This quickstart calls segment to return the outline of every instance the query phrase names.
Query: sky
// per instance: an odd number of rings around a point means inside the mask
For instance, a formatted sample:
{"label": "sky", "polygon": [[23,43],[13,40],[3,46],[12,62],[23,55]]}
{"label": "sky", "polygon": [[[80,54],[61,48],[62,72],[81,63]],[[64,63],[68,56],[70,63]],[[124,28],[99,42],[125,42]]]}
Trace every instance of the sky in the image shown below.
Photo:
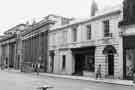
{"label": "sky", "polygon": [[[0,34],[1,36],[3,32],[13,27],[18,24],[24,23],[28,21],[30,21],[30,23],[33,19],[38,20],[40,20],[41,19],[49,14],[54,14],[66,17],[73,18],[71,17],[78,18],[86,18],[90,16],[90,8],[92,0],[0,0]],[[102,9],[106,7],[112,7],[118,4],[121,4],[123,0],[94,0],[96,1],[99,8],[100,9]]]}

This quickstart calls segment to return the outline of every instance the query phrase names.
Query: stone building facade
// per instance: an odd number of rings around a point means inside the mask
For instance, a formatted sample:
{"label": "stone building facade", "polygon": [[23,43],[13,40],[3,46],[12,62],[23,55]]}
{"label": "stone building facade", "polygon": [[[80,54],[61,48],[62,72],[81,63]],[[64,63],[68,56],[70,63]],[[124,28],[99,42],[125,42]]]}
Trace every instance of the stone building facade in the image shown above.
{"label": "stone building facade", "polygon": [[22,58],[21,60],[22,55],[21,50],[22,52],[21,47],[21,36],[20,36],[24,31],[27,27],[27,25],[25,24],[20,24],[18,25],[17,25],[14,27],[4,32],[4,37],[0,39],[0,43],[1,51],[0,50],[1,56],[1,68],[9,68],[20,69],[21,65],[20,66],[21,62]]}
{"label": "stone building facade", "polygon": [[122,19],[122,9],[123,8],[119,7],[111,10],[92,17],[86,20],[83,20],[75,22],[71,22],[71,23],[66,25],[53,28],[48,32],[49,38],[48,46],[49,52],[49,66],[48,64],[49,72],[60,74],[75,75],[79,75],[95,77],[95,75],[99,65],[101,65],[101,69],[102,77],[109,78],[123,78],[123,53],[122,38],[120,35],[120,29],[118,26],[119,23]]}
{"label": "stone building facade", "polygon": [[38,62],[40,65],[40,71],[45,72],[49,71],[48,70],[48,30],[52,27],[59,26],[57,25],[62,24],[69,23],[67,22],[71,19],[67,19],[59,16],[53,15],[49,15],[47,16],[42,20],[32,25],[31,26],[27,31],[22,34],[22,49],[23,55],[22,55],[23,60],[22,65],[22,71],[29,72],[33,72],[35,68],[35,66]]}
{"label": "stone building facade", "polygon": [[135,42],[134,44],[135,38],[135,23],[134,12],[135,2],[132,0],[124,0],[123,8],[122,10],[122,6],[119,6],[110,10],[98,12],[94,14],[96,16],[91,16],[90,18],[81,20],[71,19],[59,16],[53,15],[48,15],[42,20],[31,25],[20,24],[5,32],[5,36],[0,39],[0,52],[1,59],[0,63],[2,68],[7,67],[12,67],[16,69],[20,69],[26,72],[30,72],[34,71],[35,65],[36,63],[40,63],[40,70],[42,71],[59,74],[72,75],[78,75],[82,76],[95,77],[100,65],[101,67],[101,74],[103,78],[124,79],[133,79],[133,74],[135,71]]}
{"label": "stone building facade", "polygon": [[22,53],[23,51],[22,59],[23,57],[22,65],[22,69],[20,70],[27,72],[35,71],[34,70],[35,67],[33,66],[38,63],[39,63],[42,65],[40,66],[42,71],[46,71],[47,67],[46,68],[47,64],[47,40],[48,42],[47,37],[47,32],[49,25],[50,24],[53,22],[49,21],[42,21],[40,22],[39,22],[35,24],[32,26],[30,26],[32,27],[27,29],[30,29],[26,32],[22,34]]}

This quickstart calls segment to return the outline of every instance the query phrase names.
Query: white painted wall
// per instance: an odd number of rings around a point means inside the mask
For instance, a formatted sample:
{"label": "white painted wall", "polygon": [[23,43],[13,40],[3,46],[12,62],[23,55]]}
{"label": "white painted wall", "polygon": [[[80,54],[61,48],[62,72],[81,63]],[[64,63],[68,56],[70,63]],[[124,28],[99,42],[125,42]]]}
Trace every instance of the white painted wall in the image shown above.
{"label": "white painted wall", "polygon": [[[121,19],[121,14],[114,14],[116,15],[112,15],[96,19],[92,21],[87,22],[82,24],[79,24],[77,28],[77,42],[72,42],[72,28],[73,26],[68,27],[61,30],[61,29],[55,31],[49,32],[49,36],[50,40],[49,46],[53,45],[56,45],[56,49],[52,48],[49,49],[55,49],[53,50],[59,49],[63,48],[60,46],[63,44],[62,39],[62,32],[65,30],[67,30],[67,44],[66,48],[68,49],[72,44],[72,47],[79,47],[83,46],[84,44],[84,42],[94,41],[95,43],[96,48],[95,53],[95,72],[96,70],[98,65],[101,64],[102,66],[102,73],[105,77],[107,70],[106,58],[105,56],[102,52],[104,49],[106,45],[113,45],[116,49],[118,53],[119,54],[115,55],[115,72],[114,70],[116,78],[120,77],[121,78],[122,78],[123,70],[123,64],[120,63],[123,63],[122,44],[122,39],[119,34],[120,32],[120,28],[119,30],[118,24]],[[54,58],[56,59],[54,65],[55,63],[55,72],[63,74],[70,74],[74,72],[74,60],[71,51],[67,51],[69,50],[65,51],[61,51],[57,52],[59,54]],[[110,41],[106,42],[104,41],[105,37],[102,35],[104,35],[103,31],[103,21],[109,19],[110,23],[110,31],[113,35],[113,37],[108,40]],[[92,38],[91,40],[87,40],[87,31],[86,26],[89,24],[91,24],[92,32]],[[62,65],[61,55],[64,54],[66,55],[66,70],[64,71],[61,70]],[[58,35],[56,38],[58,41],[54,44],[52,39],[53,35],[53,33],[57,33],[55,34]],[[87,46],[90,46],[92,44],[87,44]],[[73,44],[75,43],[76,45]],[[79,43],[80,43],[82,44],[78,44]],[[78,45],[82,45],[80,46]]]}

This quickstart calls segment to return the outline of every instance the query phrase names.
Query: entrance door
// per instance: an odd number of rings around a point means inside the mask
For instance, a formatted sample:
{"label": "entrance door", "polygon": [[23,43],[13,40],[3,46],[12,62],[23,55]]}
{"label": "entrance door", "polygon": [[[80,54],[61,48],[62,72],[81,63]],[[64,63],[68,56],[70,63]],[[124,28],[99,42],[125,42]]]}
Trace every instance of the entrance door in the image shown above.
{"label": "entrance door", "polygon": [[82,73],[84,65],[84,61],[85,59],[84,55],[78,54],[76,54],[75,57],[75,73],[79,75],[82,75]]}
{"label": "entrance door", "polygon": [[54,66],[54,56],[51,56],[50,64],[51,70],[51,72],[53,72]]}
{"label": "entrance door", "polygon": [[108,75],[114,75],[114,56],[112,52],[109,52],[108,55]]}

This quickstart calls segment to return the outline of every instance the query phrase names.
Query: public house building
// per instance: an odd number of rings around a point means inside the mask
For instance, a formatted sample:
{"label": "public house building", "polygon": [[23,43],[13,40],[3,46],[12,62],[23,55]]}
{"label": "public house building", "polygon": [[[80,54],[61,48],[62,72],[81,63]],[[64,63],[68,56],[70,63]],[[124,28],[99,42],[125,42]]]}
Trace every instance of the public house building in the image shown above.
{"label": "public house building", "polygon": [[49,53],[49,72],[60,74],[71,75],[78,75],[91,77],[95,77],[97,71],[99,67],[100,64],[101,66],[101,74],[103,78],[124,79],[132,80],[133,78],[133,74],[135,70],[135,60],[134,62],[135,56],[135,23],[135,12],[134,14],[135,6],[135,1],[133,0],[124,0],[123,5],[111,8],[110,10],[100,11],[99,10],[96,14],[92,14],[90,18],[78,21],[70,22],[69,24],[62,26],[55,27],[50,29],[48,33],[49,40],[48,45]]}
{"label": "public house building", "polygon": [[118,24],[121,20],[122,9],[121,6],[112,9],[108,11],[104,12],[101,13],[84,20],[69,22],[71,23],[63,26],[62,26],[51,28],[48,33],[49,40],[48,44],[49,52],[49,68],[50,72],[56,73],[59,74],[76,75],[80,75],[92,77],[95,77],[95,74],[99,65],[101,65],[101,69],[102,77],[109,78],[123,78],[123,65],[121,64],[123,61],[122,42],[122,38],[119,33],[120,33],[120,28],[119,30]]}

